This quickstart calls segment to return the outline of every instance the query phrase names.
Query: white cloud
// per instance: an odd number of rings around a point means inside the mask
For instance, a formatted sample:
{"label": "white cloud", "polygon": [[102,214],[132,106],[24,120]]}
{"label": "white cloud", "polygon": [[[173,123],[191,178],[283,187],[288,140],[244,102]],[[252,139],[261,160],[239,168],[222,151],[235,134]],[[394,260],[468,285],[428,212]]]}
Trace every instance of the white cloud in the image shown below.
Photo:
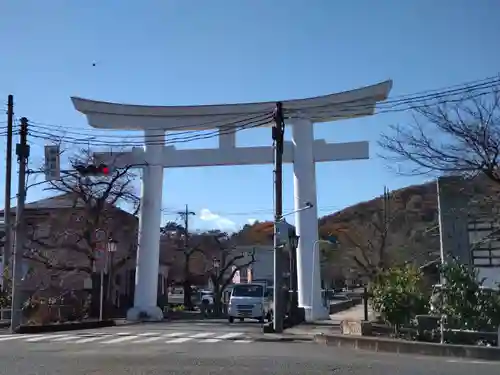
{"label": "white cloud", "polygon": [[236,223],[229,219],[213,213],[209,209],[205,208],[200,211],[199,218],[204,221],[211,222],[215,224],[219,230],[225,231],[230,230],[237,230],[237,226]]}
{"label": "white cloud", "polygon": [[252,218],[248,219],[247,222],[251,225],[253,225],[259,220]]}

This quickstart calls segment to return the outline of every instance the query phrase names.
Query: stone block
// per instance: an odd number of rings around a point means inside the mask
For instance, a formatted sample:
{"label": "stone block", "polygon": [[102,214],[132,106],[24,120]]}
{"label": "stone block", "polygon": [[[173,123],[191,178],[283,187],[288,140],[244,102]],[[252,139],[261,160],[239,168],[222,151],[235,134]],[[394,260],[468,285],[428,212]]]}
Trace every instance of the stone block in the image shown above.
{"label": "stone block", "polygon": [[341,333],[345,335],[366,336],[372,336],[372,326],[370,322],[361,320],[343,320],[340,325]]}

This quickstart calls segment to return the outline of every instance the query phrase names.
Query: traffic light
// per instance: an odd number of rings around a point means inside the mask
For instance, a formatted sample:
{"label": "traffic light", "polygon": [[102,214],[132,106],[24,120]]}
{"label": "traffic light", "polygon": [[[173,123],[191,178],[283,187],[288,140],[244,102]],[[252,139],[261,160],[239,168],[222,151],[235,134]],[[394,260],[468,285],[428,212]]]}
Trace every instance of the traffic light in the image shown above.
{"label": "traffic light", "polygon": [[75,169],[80,175],[85,176],[105,176],[110,175],[110,169],[106,164],[102,164],[96,165],[91,164],[89,165],[77,165],[76,164]]}

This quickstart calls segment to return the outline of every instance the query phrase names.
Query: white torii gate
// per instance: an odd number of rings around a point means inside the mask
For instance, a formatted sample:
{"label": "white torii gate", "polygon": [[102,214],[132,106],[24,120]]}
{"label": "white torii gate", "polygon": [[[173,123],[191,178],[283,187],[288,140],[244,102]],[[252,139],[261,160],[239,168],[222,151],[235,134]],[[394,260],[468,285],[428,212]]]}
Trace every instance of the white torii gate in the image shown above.
{"label": "white torii gate", "polygon": [[[273,150],[271,146],[248,147],[236,147],[236,132],[227,128],[237,128],[260,115],[271,114],[275,107],[275,102],[196,106],[151,106],[129,105],[94,101],[72,97],[76,109],[86,115],[89,125],[95,128],[130,130],[143,130],[145,146],[118,153],[94,153],[97,160],[120,167],[135,165],[142,165],[142,191],[139,227],[139,247],[137,255],[134,306],[127,314],[128,319],[137,320],[142,311],[152,320],[162,320],[163,313],[157,306],[157,289],[163,180],[163,168],[206,166],[273,164]],[[282,101],[286,123],[292,127],[292,142],[284,142],[283,163],[293,163],[294,179],[294,210],[302,209],[309,201],[313,208],[295,212],[295,222],[300,240],[297,259],[299,304],[306,309],[306,320],[311,321],[324,318],[326,313],[321,303],[320,279],[319,266],[319,257],[314,254],[318,236],[318,218],[316,190],[315,162],[369,159],[369,142],[328,143],[314,139],[313,123],[330,121],[372,115],[377,102],[385,100],[392,87],[392,81],[386,81],[378,84],[346,92],[306,99]],[[202,130],[219,128],[219,148],[178,150],[173,146],[165,146],[165,133],[171,131]]]}

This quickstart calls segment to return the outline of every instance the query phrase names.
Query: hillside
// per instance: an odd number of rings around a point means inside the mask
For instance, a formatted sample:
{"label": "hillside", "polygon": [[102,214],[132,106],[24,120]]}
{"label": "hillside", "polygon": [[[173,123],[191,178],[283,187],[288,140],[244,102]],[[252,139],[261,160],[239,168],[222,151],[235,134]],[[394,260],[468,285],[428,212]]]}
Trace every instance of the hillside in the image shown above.
{"label": "hillside", "polygon": [[[348,207],[340,211],[319,218],[319,227],[320,239],[333,235],[340,241],[335,251],[328,252],[323,246],[323,264],[324,272],[343,273],[364,273],[383,264],[398,264],[409,261],[421,264],[436,258],[436,254],[439,250],[439,239],[437,207],[437,193],[435,182],[411,186],[390,192],[387,198],[383,196]],[[499,188],[482,177],[459,187],[460,192],[474,197],[471,201],[487,202],[491,206],[491,199],[485,201],[485,196],[495,197]],[[247,225],[237,236],[239,240],[248,243],[272,243],[272,226],[270,222]]]}

